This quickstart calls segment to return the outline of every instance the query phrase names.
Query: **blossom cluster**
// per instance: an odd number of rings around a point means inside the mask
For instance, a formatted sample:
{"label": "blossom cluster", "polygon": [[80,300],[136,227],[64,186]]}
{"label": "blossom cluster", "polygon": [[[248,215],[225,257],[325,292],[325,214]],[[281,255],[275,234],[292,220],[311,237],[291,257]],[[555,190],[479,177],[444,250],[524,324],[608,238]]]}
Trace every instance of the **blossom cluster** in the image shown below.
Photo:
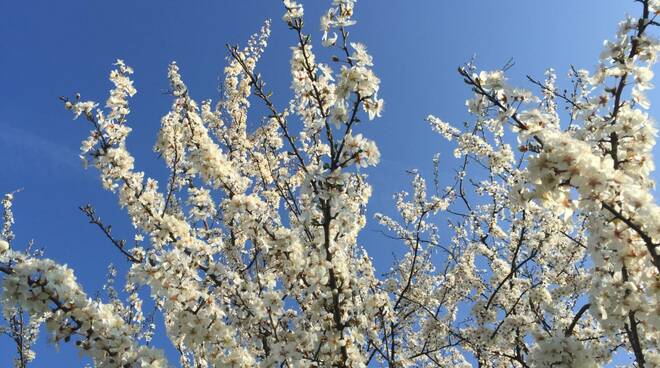
{"label": "blossom cluster", "polygon": [[[463,279],[461,288],[469,288],[462,300],[472,306],[468,319],[451,312],[456,304],[444,303],[434,319],[449,318],[442,334],[450,346],[452,341],[468,350],[483,364],[525,366],[600,366],[612,360],[612,352],[624,346],[637,366],[654,366],[660,363],[657,283],[660,269],[658,220],[660,212],[652,196],[653,149],[657,131],[646,110],[650,105],[643,93],[651,88],[652,68],[660,45],[649,33],[658,7],[654,1],[642,1],[642,18],[627,18],[620,23],[615,40],[606,42],[596,72],[571,69],[573,92],[560,92],[554,70],[548,70],[544,81],[531,80],[543,93],[538,98],[529,91],[510,86],[503,70],[478,71],[472,62],[458,70],[475,95],[465,103],[476,119],[461,130],[431,115],[427,119],[432,128],[447,139],[456,141],[455,156],[463,161],[452,185],[446,189],[446,196],[455,198],[447,211],[453,223],[452,246],[442,246],[447,259],[440,274],[446,283],[438,288],[448,294],[446,280],[453,271],[462,269],[466,256],[477,270]],[[507,125],[513,126],[519,152],[514,152],[503,131]],[[391,219],[384,223],[394,234],[403,234],[401,225]],[[429,334],[422,328],[409,331],[408,341]],[[569,124],[561,123],[563,105],[569,114]],[[423,233],[412,238],[438,243]],[[409,218],[402,213],[402,224],[410,224]],[[409,243],[411,234],[398,236]],[[416,308],[416,312],[424,316],[426,309]],[[419,270],[430,267],[421,262]]]}

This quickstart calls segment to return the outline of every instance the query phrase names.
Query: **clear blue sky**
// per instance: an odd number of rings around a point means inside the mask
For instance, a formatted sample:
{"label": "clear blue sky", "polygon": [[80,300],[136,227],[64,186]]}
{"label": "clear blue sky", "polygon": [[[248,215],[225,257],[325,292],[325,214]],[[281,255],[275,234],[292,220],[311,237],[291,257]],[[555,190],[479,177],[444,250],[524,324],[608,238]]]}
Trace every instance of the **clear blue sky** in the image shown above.
{"label": "clear blue sky", "polygon": [[[270,44],[258,68],[274,93],[275,102],[281,107],[289,98],[289,47],[295,43],[294,36],[280,20],[283,7],[279,1],[251,0],[234,1],[206,0],[185,2],[179,1],[8,1],[0,1],[0,86],[0,193],[25,188],[15,200],[17,247],[32,239],[46,250],[46,255],[74,268],[79,279],[90,295],[102,287],[107,264],[114,261],[122,270],[126,266],[121,257],[77,209],[80,204],[93,203],[102,218],[113,225],[118,236],[132,237],[130,223],[112,195],[101,188],[96,171],[81,169],[77,151],[89,128],[81,121],[71,121],[71,114],[64,109],[57,96],[81,93],[83,98],[104,101],[110,86],[106,78],[114,59],[122,58],[135,69],[134,81],[139,93],[131,100],[130,124],[135,131],[129,139],[129,148],[137,157],[137,167],[163,180],[163,166],[151,150],[162,114],[166,113],[172,100],[161,93],[167,89],[166,69],[169,62],[176,59],[193,96],[199,100],[218,97],[217,87],[225,62],[225,43],[244,43],[266,18],[274,19]],[[382,164],[369,172],[374,191],[370,209],[370,220],[361,239],[375,260],[378,270],[384,272],[401,245],[380,235],[371,215],[376,212],[392,213],[392,194],[408,187],[407,169],[417,168],[430,175],[432,169],[431,158],[436,151],[442,153],[446,177],[452,176],[451,148],[422,121],[430,112],[448,121],[460,122],[468,118],[463,104],[469,93],[455,69],[474,55],[481,69],[497,69],[513,56],[516,64],[508,73],[512,83],[527,87],[526,73],[542,79],[545,68],[554,67],[562,79],[570,64],[593,70],[604,39],[611,38],[625,13],[638,14],[638,6],[631,0],[532,1],[526,0],[490,1],[359,0],[356,11],[357,25],[351,28],[352,39],[365,42],[374,59],[376,73],[382,79],[380,95],[386,102],[383,118],[364,126],[365,135],[377,141],[382,154]],[[38,354],[32,367],[66,367],[83,365],[71,347],[62,346],[59,353],[42,339],[36,349]],[[319,41],[318,20],[331,1],[305,0],[307,30]],[[0,336],[0,366],[7,366],[14,351],[9,339]],[[651,103],[659,101],[657,92],[650,92]],[[257,123],[260,117],[253,114],[249,121]]]}

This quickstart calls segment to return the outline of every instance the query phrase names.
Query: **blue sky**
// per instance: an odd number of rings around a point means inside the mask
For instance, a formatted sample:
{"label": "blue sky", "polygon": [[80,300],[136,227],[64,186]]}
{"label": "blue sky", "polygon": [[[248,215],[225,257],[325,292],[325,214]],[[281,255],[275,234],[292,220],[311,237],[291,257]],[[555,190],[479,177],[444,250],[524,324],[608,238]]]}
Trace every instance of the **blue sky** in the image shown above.
{"label": "blue sky", "polygon": [[[166,74],[168,62],[176,60],[193,96],[198,100],[218,97],[217,87],[225,62],[225,43],[244,43],[268,17],[273,19],[271,42],[258,68],[281,108],[289,98],[289,47],[295,43],[294,34],[280,21],[283,7],[279,1],[251,0],[234,1],[204,0],[191,2],[118,0],[110,2],[74,0],[65,2],[45,1],[4,1],[0,3],[0,86],[0,193],[24,188],[15,201],[17,247],[32,239],[46,250],[46,255],[74,268],[80,281],[91,295],[102,286],[107,264],[113,262],[124,269],[123,259],[83,217],[77,207],[91,202],[101,217],[113,226],[118,236],[131,238],[131,225],[112,194],[102,190],[95,171],[83,171],[76,153],[89,128],[81,121],[73,121],[57,97],[81,92],[83,98],[104,101],[110,86],[106,77],[115,59],[122,58],[135,69],[134,81],[139,93],[131,100],[130,124],[134,130],[128,143],[139,168],[163,180],[165,172],[152,150],[160,118],[167,111],[172,100],[162,93],[168,89]],[[479,68],[496,69],[514,57],[515,65],[508,73],[511,83],[532,88],[525,80],[527,73],[542,80],[545,68],[553,67],[562,79],[570,64],[593,70],[604,39],[611,38],[625,13],[638,14],[638,6],[632,1],[609,0],[549,1],[508,0],[504,1],[359,0],[356,11],[357,25],[351,28],[352,39],[364,42],[374,58],[375,70],[382,82],[380,95],[386,101],[383,118],[364,125],[363,134],[377,141],[382,154],[382,164],[369,172],[374,191],[369,210],[370,220],[361,238],[380,271],[385,271],[401,245],[377,233],[382,229],[370,219],[374,212],[392,213],[394,192],[408,188],[409,179],[404,170],[417,168],[430,175],[433,153],[441,152],[445,178],[453,175],[452,149],[423,122],[429,112],[456,124],[468,118],[463,104],[469,93],[455,69],[475,55]],[[59,353],[41,339],[33,367],[83,366],[71,347],[62,346]],[[331,1],[305,1],[307,29],[319,41],[318,19]],[[0,365],[5,366],[14,351],[9,339],[0,336]],[[649,93],[650,102],[658,101],[658,92]],[[253,113],[249,120],[256,124],[261,117]]]}

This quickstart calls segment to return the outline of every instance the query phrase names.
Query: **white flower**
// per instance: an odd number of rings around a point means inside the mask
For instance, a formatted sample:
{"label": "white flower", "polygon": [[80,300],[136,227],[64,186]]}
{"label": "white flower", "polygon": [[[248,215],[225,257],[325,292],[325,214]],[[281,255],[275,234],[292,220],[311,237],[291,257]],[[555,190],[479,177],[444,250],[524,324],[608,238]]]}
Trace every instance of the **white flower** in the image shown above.
{"label": "white flower", "polygon": [[284,5],[286,9],[283,19],[285,22],[290,23],[297,19],[302,18],[304,14],[304,10],[302,6],[293,0],[284,0]]}
{"label": "white flower", "polygon": [[379,99],[375,96],[371,99],[366,99],[363,103],[364,109],[368,114],[369,121],[377,117],[381,117],[381,115],[384,105],[384,99]]}
{"label": "white flower", "polygon": [[351,57],[352,60],[356,62],[357,65],[362,66],[373,66],[373,60],[371,56],[367,53],[366,46],[361,43],[355,43],[351,42],[350,45],[355,51]]}
{"label": "white flower", "polygon": [[324,32],[324,33],[322,37],[322,45],[325,47],[330,47],[336,44],[336,42],[338,38],[338,36],[336,32],[332,32],[332,36],[328,36],[329,32]]}

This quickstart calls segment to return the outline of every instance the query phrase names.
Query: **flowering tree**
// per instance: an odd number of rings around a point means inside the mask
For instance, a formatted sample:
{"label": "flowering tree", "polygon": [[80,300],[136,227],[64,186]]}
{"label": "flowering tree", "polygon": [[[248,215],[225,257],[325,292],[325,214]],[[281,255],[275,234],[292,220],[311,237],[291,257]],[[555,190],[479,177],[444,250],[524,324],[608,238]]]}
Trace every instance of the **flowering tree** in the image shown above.
{"label": "flowering tree", "polygon": [[[363,44],[348,41],[355,0],[335,0],[321,19],[322,47],[337,48],[342,56],[325,63],[317,61],[303,23],[303,7],[292,0],[284,0],[284,19],[296,40],[291,59],[293,97],[287,107],[276,106],[256,66],[269,35],[269,21],[242,48],[230,45],[221,102],[194,101],[175,62],[168,67],[173,107],[163,117],[154,149],[171,171],[164,186],[137,170],[125,143],[130,131],[128,98],[137,92],[130,79],[133,70],[119,59],[109,77],[113,86],[104,108],[77,96],[62,99],[66,108],[89,122],[92,130],[81,146],[81,158],[99,171],[104,188],[115,193],[137,231],[133,242],[115,238],[90,205],[80,209],[131,265],[122,295],[111,286],[116,272],[110,269],[107,301],[87,296],[71,271],[31,250],[19,251],[12,246],[12,193],[4,196],[4,226],[0,238],[0,272],[4,274],[2,300],[8,333],[17,343],[16,365],[24,368],[35,355],[30,349],[43,323],[55,342],[70,340],[99,367],[168,367],[164,353],[149,344],[155,329],[143,312],[140,290],[148,290],[165,322],[166,332],[185,367],[232,366],[341,367],[392,366],[584,367],[607,364],[617,352],[625,353],[640,367],[660,365],[659,330],[660,210],[651,196],[655,128],[645,109],[659,43],[647,34],[660,10],[660,1],[641,0],[642,17],[624,19],[614,41],[606,43],[597,71],[570,70],[573,90],[567,93],[555,88],[555,73],[548,70],[545,81],[530,80],[540,91],[540,96],[508,85],[503,70],[479,73],[471,62],[458,70],[475,95],[466,103],[474,121],[457,128],[429,115],[430,126],[457,146],[454,154],[461,160],[453,186],[428,189],[422,174],[414,173],[412,194],[395,195],[398,218],[377,214],[376,219],[407,247],[404,255],[383,278],[377,278],[369,257],[357,241],[371,189],[359,168],[378,164],[379,152],[374,142],[353,131],[357,125],[380,116],[384,101],[378,98],[379,80],[372,71],[372,60]],[[246,127],[251,94],[270,111],[261,126],[251,131]],[[438,236],[440,227],[452,236],[446,241]],[[436,156],[436,178],[441,160]]]}

